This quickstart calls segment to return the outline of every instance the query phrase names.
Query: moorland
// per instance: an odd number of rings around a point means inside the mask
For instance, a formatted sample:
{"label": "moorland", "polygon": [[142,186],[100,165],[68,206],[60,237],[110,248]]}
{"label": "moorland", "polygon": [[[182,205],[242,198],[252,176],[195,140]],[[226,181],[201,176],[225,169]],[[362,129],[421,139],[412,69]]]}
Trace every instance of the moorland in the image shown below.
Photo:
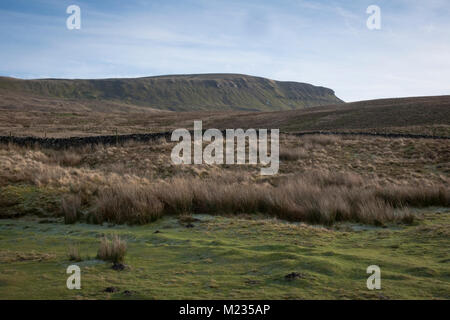
{"label": "moorland", "polygon": [[[205,128],[280,128],[280,171],[274,176],[260,176],[260,165],[173,165],[169,155],[175,143],[163,138],[149,142],[130,141],[110,144],[90,144],[62,150],[43,147],[39,144],[24,146],[9,143],[0,145],[0,297],[6,299],[139,299],[220,299],[450,299],[449,235],[450,225],[450,130],[450,96],[388,99],[346,103],[340,101],[286,110],[281,102],[278,109],[257,111],[213,108],[182,112],[149,107],[134,99],[75,96],[66,96],[71,89],[52,94],[32,82],[27,89],[0,87],[0,134],[7,136],[64,137],[159,132],[192,127],[194,120],[202,120]],[[68,290],[66,268],[72,264],[80,265],[82,274],[82,290]],[[382,272],[382,289],[370,291],[366,286],[368,265],[379,265]],[[428,138],[371,136],[366,133],[424,134]],[[328,134],[295,134],[322,130]]]}

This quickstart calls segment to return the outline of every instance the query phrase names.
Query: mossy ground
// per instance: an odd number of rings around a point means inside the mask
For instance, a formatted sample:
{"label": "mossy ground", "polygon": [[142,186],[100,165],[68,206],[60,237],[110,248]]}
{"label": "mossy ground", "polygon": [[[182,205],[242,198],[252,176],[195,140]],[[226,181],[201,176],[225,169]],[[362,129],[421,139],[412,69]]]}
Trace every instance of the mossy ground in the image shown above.
{"label": "mossy ground", "polygon": [[[368,227],[345,224],[329,229],[301,224],[292,224],[272,219],[240,217],[222,217],[198,216],[193,228],[188,228],[174,217],[167,217],[145,226],[118,226],[79,224],[65,226],[62,222],[28,216],[18,219],[0,219],[0,299],[244,299],[450,299],[450,265],[449,244],[450,214],[443,209],[418,213],[421,217],[415,225],[383,228]],[[114,271],[110,264],[95,259],[101,236],[114,233],[118,234],[129,243],[125,264],[129,267],[122,271]],[[380,265],[382,290],[369,291],[366,287],[366,268],[370,265]],[[75,263],[81,267],[81,290],[67,290],[66,267]],[[78,245],[83,262],[70,262],[67,253],[70,245]],[[292,281],[286,280],[284,275],[298,271],[303,277]],[[118,287],[116,294],[103,292],[106,287]],[[132,294],[123,294],[128,289]]]}
{"label": "mossy ground", "polygon": [[12,218],[27,215],[48,216],[52,216],[55,212],[59,211],[60,195],[57,191],[51,188],[32,186],[33,185],[18,184],[16,185],[8,185],[0,188],[0,218]]}

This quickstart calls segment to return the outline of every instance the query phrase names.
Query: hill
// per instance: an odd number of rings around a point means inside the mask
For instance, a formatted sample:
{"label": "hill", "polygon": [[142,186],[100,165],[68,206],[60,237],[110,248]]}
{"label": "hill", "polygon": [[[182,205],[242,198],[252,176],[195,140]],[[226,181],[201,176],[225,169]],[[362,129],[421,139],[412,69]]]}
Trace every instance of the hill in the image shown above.
{"label": "hill", "polygon": [[119,134],[158,132],[168,131],[178,128],[192,128],[193,120],[203,120],[203,128],[278,128],[283,132],[314,131],[345,131],[422,134],[431,135],[450,136],[450,96],[417,97],[374,100],[314,107],[298,110],[263,112],[237,111],[230,110],[218,112],[213,111],[169,112],[122,103],[100,100],[87,101],[56,98],[39,98],[31,96],[17,95],[11,98],[10,93],[4,93],[0,91],[0,135],[28,136],[32,135],[42,137],[46,135],[53,137],[103,135],[115,134],[117,128]]}
{"label": "hill", "polygon": [[333,90],[304,83],[276,81],[264,78],[237,74],[200,74],[198,75],[176,75],[139,78],[83,80],[53,79],[24,80],[4,77],[0,77],[0,91],[10,94],[31,95],[40,97],[69,99],[88,102],[116,103],[169,111],[224,111],[228,110],[261,111],[291,110],[343,102],[336,97]]}
{"label": "hill", "polygon": [[450,135],[450,95],[444,96],[414,97],[370,100],[334,105],[322,106],[300,110],[240,114],[238,118],[232,115],[211,121],[210,126],[221,128],[235,127],[250,128],[279,128],[284,131],[360,131],[402,133],[418,133],[438,135]]}

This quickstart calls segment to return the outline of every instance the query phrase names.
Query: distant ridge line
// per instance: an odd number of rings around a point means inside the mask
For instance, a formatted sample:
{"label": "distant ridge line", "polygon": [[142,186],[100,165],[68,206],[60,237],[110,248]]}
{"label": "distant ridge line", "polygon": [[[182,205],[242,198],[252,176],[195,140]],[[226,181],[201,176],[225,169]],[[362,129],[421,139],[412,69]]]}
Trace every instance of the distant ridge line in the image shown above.
{"label": "distant ridge line", "polygon": [[275,111],[304,109],[310,107],[344,103],[336,95],[332,89],[303,82],[287,81],[281,81],[255,76],[240,74],[217,74],[208,74],[163,75],[159,76],[132,78],[84,79],[59,79],[55,78],[39,79],[24,79],[0,77],[0,90],[16,97],[24,95],[33,95],[50,99],[63,99],[67,101],[86,101],[92,104],[111,102],[120,103],[125,107],[133,107],[148,108],[169,111],[224,111],[228,110],[241,111]]}

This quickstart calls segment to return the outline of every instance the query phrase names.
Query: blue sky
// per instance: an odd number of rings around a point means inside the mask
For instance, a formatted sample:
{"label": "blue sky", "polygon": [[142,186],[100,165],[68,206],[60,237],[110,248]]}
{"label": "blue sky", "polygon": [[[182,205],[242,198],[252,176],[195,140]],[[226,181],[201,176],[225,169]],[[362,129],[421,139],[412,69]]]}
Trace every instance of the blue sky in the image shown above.
{"label": "blue sky", "polygon": [[[450,0],[384,0],[333,1],[287,0],[259,1],[233,0],[220,1],[208,0],[172,0],[156,1],[130,0],[126,1],[2,0],[0,4],[0,75],[24,78],[88,78],[133,77],[167,74],[206,73],[241,73],[283,80],[306,82],[334,89],[339,97],[347,101],[393,97],[450,94]],[[81,7],[81,30],[66,29],[67,8],[71,3]],[[368,30],[366,8],[372,4],[380,6],[382,22],[381,30]]]}

